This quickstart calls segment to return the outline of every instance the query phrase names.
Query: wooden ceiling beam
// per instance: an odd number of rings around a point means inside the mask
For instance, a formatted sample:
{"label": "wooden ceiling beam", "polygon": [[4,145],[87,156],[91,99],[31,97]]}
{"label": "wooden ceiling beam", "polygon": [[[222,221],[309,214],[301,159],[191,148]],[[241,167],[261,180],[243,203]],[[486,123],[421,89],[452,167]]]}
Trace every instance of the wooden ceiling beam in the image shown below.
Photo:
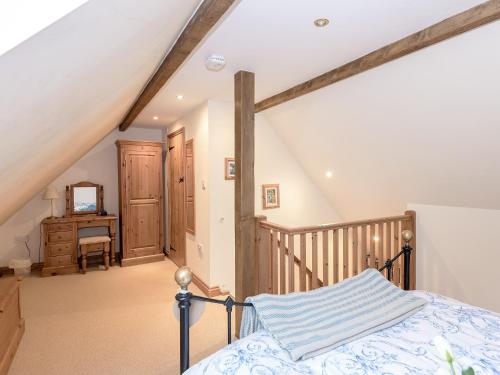
{"label": "wooden ceiling beam", "polygon": [[157,70],[150,79],[139,96],[131,107],[119,126],[119,130],[123,131],[127,129],[141,112],[166,83],[213,27],[233,4],[237,0],[203,0],[203,1],[184,29],[179,37],[162,62]]}
{"label": "wooden ceiling beam", "polygon": [[388,45],[346,64],[270,97],[256,103],[255,112],[260,112],[345,79],[419,50],[499,19],[500,15],[500,0],[490,0],[451,17]]}

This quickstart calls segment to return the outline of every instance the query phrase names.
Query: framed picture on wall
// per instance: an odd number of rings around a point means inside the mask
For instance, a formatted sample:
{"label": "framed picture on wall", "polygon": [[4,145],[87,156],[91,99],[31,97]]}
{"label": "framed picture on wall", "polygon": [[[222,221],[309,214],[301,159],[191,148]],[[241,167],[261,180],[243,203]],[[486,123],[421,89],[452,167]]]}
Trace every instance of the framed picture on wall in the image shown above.
{"label": "framed picture on wall", "polygon": [[234,158],[225,158],[225,180],[234,180],[236,175],[236,171],[235,169],[236,167]]}
{"label": "framed picture on wall", "polygon": [[263,209],[267,209],[278,208],[280,207],[280,197],[279,184],[263,184],[262,187]]}

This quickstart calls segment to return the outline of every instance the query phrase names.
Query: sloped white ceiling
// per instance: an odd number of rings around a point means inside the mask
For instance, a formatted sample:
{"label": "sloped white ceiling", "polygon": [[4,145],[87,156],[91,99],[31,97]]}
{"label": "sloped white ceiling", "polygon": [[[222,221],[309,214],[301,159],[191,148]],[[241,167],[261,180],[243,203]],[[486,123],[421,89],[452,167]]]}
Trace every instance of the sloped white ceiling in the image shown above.
{"label": "sloped white ceiling", "polygon": [[116,126],[164,55],[199,4],[199,0],[92,0],[0,57],[0,143],[0,196],[4,197],[0,210],[1,223],[83,155]]}
{"label": "sloped white ceiling", "polygon": [[[500,75],[499,22],[488,25],[269,110],[263,113],[305,169],[344,219],[400,214],[409,202],[500,209]],[[256,76],[256,100],[261,99],[341,65],[389,43],[483,2],[483,0],[382,0],[378,1],[352,0],[327,1],[319,0],[243,0],[182,67],[137,119],[136,125],[163,125],[184,114],[208,99],[232,100],[233,94],[233,74],[240,69],[254,71]],[[222,53],[227,59],[227,67],[219,73],[206,71],[203,60],[211,53]],[[330,17],[330,25],[322,29],[313,27],[313,20],[320,17]],[[324,178],[327,170],[334,172],[331,179]],[[184,101],[176,100],[176,94],[184,94]],[[159,121],[151,120],[154,115],[161,117]]]}
{"label": "sloped white ceiling", "polygon": [[[403,212],[408,202],[493,209],[500,209],[500,48],[500,21],[467,33],[263,112],[278,133],[315,182],[328,197],[343,219],[399,214]],[[331,180],[324,177],[327,170],[334,172]]]}
{"label": "sloped white ceiling", "polygon": [[[234,75],[240,69],[256,72],[256,99],[260,100],[357,58],[390,43],[476,5],[485,0],[334,0],[241,0],[231,13],[204,42],[138,117],[135,124],[164,126],[185,115],[209,99],[232,100]],[[205,58],[214,52],[226,56],[227,65],[222,72],[209,72],[204,66]],[[312,21],[325,16],[332,21],[326,28],[316,28]],[[178,94],[184,94],[182,102],[175,99]],[[159,116],[159,121],[153,121],[153,116]]]}

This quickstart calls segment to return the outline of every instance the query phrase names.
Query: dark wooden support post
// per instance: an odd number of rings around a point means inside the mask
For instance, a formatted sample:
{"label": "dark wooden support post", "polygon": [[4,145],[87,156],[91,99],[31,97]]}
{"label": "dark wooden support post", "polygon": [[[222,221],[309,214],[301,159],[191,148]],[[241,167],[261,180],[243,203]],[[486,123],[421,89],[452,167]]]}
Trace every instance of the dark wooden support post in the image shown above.
{"label": "dark wooden support post", "polygon": [[[235,155],[236,167],[235,190],[235,295],[237,301],[243,302],[246,297],[256,294],[258,281],[257,274],[255,235],[255,192],[254,169],[254,110],[255,106],[254,91],[254,74],[246,71],[239,71],[235,76]],[[239,335],[242,309],[236,308],[236,335]]]}

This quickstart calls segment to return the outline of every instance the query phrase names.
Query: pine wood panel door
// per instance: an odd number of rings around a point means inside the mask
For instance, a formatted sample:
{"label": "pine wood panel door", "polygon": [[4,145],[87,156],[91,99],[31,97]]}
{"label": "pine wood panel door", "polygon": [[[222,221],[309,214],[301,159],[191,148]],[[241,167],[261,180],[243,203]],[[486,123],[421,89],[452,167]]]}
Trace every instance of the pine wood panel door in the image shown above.
{"label": "pine wood panel door", "polygon": [[168,136],[169,155],[168,156],[168,187],[169,197],[168,201],[169,213],[169,219],[168,223],[169,231],[169,256],[178,266],[182,266],[186,264],[185,253],[185,243],[186,239],[185,228],[185,168],[184,129],[181,129],[173,133]]}
{"label": "pine wood panel door", "polygon": [[126,174],[127,181],[126,186],[126,198],[128,211],[127,252],[127,257],[137,257],[157,254],[161,252],[160,228],[161,222],[161,183],[161,153],[157,150],[149,151],[127,151]]}

